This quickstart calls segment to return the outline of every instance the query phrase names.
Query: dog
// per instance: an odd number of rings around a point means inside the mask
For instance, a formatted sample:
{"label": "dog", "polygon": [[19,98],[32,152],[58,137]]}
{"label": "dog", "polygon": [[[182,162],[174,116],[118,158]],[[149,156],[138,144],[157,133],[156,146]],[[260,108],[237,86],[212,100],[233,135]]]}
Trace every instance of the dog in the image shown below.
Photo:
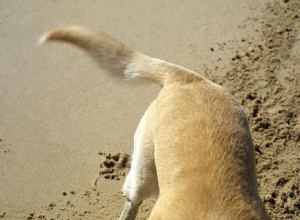
{"label": "dog", "polygon": [[150,220],[166,219],[247,220],[270,219],[264,206],[259,197],[256,175],[254,147],[245,112],[232,95],[224,88],[214,83],[197,73],[177,65],[136,52],[120,42],[104,34],[99,34],[83,27],[72,26],[53,30],[45,34],[40,40],[40,44],[50,41],[59,41],[72,44],[84,50],[109,73],[118,77],[124,77],[131,80],[142,79],[159,84],[162,88],[157,98],[150,105],[143,116],[134,135],[134,146],[131,169],[125,180],[122,190],[124,196],[127,200],[120,217],[121,220],[135,219],[139,206],[144,199],[154,194],[159,195],[150,215]]}

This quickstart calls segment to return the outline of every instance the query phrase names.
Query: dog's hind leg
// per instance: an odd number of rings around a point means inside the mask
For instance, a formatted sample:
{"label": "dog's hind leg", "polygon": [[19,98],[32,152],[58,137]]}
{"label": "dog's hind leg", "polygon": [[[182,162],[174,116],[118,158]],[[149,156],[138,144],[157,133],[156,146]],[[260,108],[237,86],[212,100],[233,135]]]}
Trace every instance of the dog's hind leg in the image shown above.
{"label": "dog's hind leg", "polygon": [[135,219],[139,206],[143,200],[153,194],[158,193],[158,186],[157,177],[154,159],[154,147],[152,134],[153,126],[153,118],[149,115],[154,114],[150,111],[151,105],[141,120],[139,125],[135,133],[134,140],[134,148],[131,166],[131,169],[126,179],[122,189],[123,194],[127,200],[120,218],[120,220],[124,220]]}
{"label": "dog's hind leg", "polygon": [[136,204],[131,203],[133,202],[127,201],[126,202],[121,215],[119,219],[122,220],[134,220],[136,217],[138,211],[139,205],[142,203]]}

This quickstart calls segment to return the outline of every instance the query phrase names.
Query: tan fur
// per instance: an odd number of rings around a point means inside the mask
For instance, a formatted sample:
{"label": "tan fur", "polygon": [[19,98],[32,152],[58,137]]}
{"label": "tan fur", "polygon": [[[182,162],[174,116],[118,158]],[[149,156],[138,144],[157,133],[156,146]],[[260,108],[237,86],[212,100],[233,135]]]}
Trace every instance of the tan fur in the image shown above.
{"label": "tan fur", "polygon": [[269,219],[268,215],[259,197],[255,171],[255,158],[252,140],[244,110],[230,94],[223,88],[215,84],[196,73],[179,66],[172,64],[137,53],[115,40],[105,35],[100,35],[79,27],[70,27],[55,30],[45,35],[42,41],[59,40],[71,43],[84,49],[90,54],[106,69],[129,78],[147,78],[161,85],[162,89],[157,98],[149,107],[142,119],[135,135],[135,143],[131,170],[123,186],[123,193],[127,200],[120,219],[134,219],[139,206],[143,199],[159,190],[159,196],[149,219],[222,219],[226,220]]}

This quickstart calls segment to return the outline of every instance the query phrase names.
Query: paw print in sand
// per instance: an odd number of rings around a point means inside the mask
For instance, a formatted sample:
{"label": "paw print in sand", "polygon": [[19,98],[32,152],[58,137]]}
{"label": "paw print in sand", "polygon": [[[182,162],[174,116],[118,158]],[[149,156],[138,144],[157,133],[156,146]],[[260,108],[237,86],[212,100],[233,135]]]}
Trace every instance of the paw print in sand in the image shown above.
{"label": "paw print in sand", "polygon": [[112,154],[110,153],[106,154],[106,153],[99,152],[99,155],[101,155],[105,156],[104,160],[100,163],[100,170],[99,175],[104,177],[106,179],[116,180],[120,180],[121,178],[122,177],[126,175],[130,168],[130,162],[129,164],[130,156],[130,155],[126,153],[116,153]]}

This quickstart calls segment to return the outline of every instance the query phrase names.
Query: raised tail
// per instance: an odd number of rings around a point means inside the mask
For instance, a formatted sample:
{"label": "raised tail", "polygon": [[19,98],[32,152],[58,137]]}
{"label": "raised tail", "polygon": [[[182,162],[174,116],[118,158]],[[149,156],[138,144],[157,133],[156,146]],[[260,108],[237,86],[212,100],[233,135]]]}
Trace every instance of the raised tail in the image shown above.
{"label": "raised tail", "polygon": [[61,28],[50,31],[40,38],[39,45],[49,41],[60,41],[70,43],[83,49],[91,55],[101,67],[112,73],[114,73],[118,76],[124,76],[129,79],[140,78],[144,78],[149,79],[163,86],[173,78],[191,78],[194,80],[201,77],[193,72],[182,67],[154,58],[145,55],[134,51],[130,48],[118,41],[104,34],[97,34],[85,28],[76,26],[69,27]]}

